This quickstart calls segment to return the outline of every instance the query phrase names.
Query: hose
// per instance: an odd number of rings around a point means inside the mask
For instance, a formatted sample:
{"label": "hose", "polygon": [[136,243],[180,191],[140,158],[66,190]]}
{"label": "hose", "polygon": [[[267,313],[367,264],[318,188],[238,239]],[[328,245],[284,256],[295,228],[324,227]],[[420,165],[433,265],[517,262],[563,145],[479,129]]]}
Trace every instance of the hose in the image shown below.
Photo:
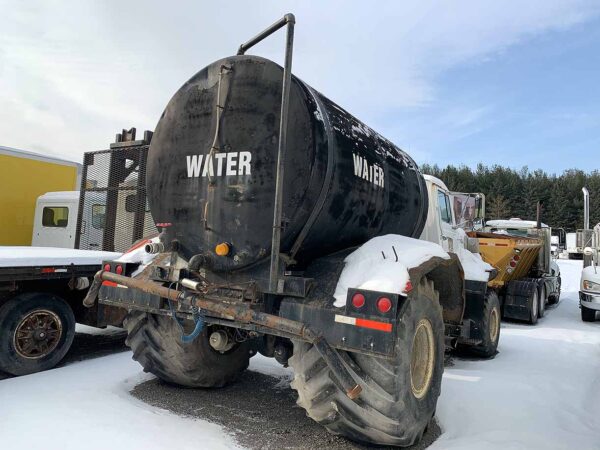
{"label": "hose", "polygon": [[[195,326],[193,331],[188,335],[185,334],[185,331],[183,326],[184,322],[183,320],[177,317],[175,308],[174,308],[171,300],[167,298],[168,303],[173,319],[178,326],[180,330],[181,334],[181,343],[187,344],[193,342],[200,334],[204,328],[205,323],[203,314],[202,315],[198,306],[194,305],[191,307],[192,311],[192,315],[194,320]],[[173,283],[169,286],[170,290]]]}

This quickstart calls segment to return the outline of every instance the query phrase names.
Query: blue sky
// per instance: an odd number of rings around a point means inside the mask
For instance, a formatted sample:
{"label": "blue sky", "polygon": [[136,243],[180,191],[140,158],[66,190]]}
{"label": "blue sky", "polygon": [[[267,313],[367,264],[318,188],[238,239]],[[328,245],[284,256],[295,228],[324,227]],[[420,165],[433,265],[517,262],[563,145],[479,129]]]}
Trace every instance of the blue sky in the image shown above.
{"label": "blue sky", "polygon": [[[405,109],[384,124],[388,135],[408,148],[413,147],[419,150],[416,155],[421,162],[432,162],[441,165],[462,163],[472,167],[480,162],[520,168],[526,166],[559,173],[568,168],[578,168],[586,170],[600,169],[600,21],[596,19],[564,31],[547,33],[519,43],[504,51],[481,60],[459,65],[443,73],[436,81],[438,91],[434,102],[420,107]],[[412,124],[399,135],[394,132],[394,123],[404,122]]]}
{"label": "blue sky", "polygon": [[[0,37],[0,144],[81,160],[82,152],[105,148],[121,128],[153,129],[169,98],[185,80],[216,59],[234,53],[238,45],[288,11],[297,17],[294,73],[410,153],[420,163],[475,165],[480,162],[559,172],[569,168],[600,170],[600,86],[600,2],[587,0],[470,1],[448,2],[437,0],[368,2],[333,0],[326,2],[269,0],[258,2],[234,1],[82,0],[74,4],[57,0],[33,0],[26,2],[0,0],[4,26]],[[277,36],[255,48],[257,53],[281,62],[284,36]]]}

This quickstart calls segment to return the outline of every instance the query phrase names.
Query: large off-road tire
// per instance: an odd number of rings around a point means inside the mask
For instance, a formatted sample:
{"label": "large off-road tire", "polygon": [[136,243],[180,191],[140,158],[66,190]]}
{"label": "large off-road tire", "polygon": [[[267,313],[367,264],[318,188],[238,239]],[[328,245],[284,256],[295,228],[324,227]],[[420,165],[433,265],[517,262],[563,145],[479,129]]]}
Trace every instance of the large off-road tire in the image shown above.
{"label": "large off-road tire", "polygon": [[[124,325],[128,333],[126,343],[133,351],[133,359],[141,364],[145,372],[149,372],[166,382],[187,387],[221,387],[232,382],[248,367],[250,354],[249,346],[246,342],[236,345],[229,351],[222,353],[215,350],[209,345],[210,327],[206,327],[193,342],[185,344],[181,342],[181,331],[173,318],[165,316],[136,311],[131,311],[125,319]],[[193,323],[189,322],[190,328],[193,328]],[[187,334],[192,330],[186,328]]]}
{"label": "large off-road tire", "polygon": [[591,309],[586,307],[582,305],[581,308],[581,315],[582,321],[587,322],[595,322],[596,310]]}
{"label": "large off-road tire", "polygon": [[406,311],[397,323],[397,338],[394,358],[390,359],[368,356],[352,352],[339,352],[351,374],[363,389],[357,401],[350,400],[335,381],[328,367],[314,346],[300,341],[294,341],[294,353],[288,362],[294,371],[294,379],[291,384],[298,394],[297,403],[306,410],[308,416],[322,425],[331,433],[344,436],[357,441],[383,445],[409,446],[419,440],[434,414],[440,390],[443,371],[444,341],[444,327],[441,307],[432,282],[424,279],[410,294]]}
{"label": "large off-road tire", "polygon": [[23,375],[50,369],[60,362],[68,351],[73,341],[75,332],[75,319],[72,309],[66,301],[54,294],[33,292],[21,294],[11,299],[0,308],[0,370],[15,375]]}
{"label": "large off-road tire", "polygon": [[478,356],[488,358],[494,356],[497,352],[500,334],[501,320],[501,311],[499,299],[497,293],[489,289],[484,299],[483,312],[483,320],[479,325],[482,332],[483,339],[481,343],[476,345],[470,345],[460,344],[460,350]]}

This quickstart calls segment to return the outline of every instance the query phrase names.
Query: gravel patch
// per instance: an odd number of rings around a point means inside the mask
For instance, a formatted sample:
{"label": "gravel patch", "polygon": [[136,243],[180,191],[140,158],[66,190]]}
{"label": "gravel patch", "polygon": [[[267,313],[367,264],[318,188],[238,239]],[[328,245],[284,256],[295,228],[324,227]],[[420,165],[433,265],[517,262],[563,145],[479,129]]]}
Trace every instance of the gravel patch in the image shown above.
{"label": "gravel patch", "polygon": [[[341,437],[331,435],[322,427],[307,417],[304,410],[296,405],[296,394],[290,386],[288,378],[278,378],[247,370],[235,384],[221,389],[188,389],[167,384],[157,379],[150,380],[135,387],[132,391],[133,396],[148,404],[165,409],[176,414],[206,420],[221,425],[236,438],[240,445],[250,449],[361,449],[374,448],[383,449],[388,447],[373,447],[361,445]],[[430,424],[420,443],[410,448],[412,450],[424,449],[433,443],[442,432],[434,419]]]}

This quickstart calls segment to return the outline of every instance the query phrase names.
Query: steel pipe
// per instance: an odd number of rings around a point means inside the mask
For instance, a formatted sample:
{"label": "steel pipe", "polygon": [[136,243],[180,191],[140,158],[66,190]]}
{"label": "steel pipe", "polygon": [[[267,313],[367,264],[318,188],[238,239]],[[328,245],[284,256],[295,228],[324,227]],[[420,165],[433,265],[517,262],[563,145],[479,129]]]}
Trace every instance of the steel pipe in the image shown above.
{"label": "steel pipe", "polygon": [[332,348],[322,336],[311,329],[304,323],[253,310],[249,305],[225,302],[221,300],[212,299],[166,287],[152,281],[128,277],[105,271],[100,271],[95,275],[93,284],[84,301],[84,305],[88,307],[93,306],[103,281],[108,281],[176,302],[185,301],[203,310],[237,322],[259,325],[295,336],[311,343],[315,346],[329,367],[344,389],[349,398],[356,399],[362,390],[361,386],[355,382],[336,350]]}

